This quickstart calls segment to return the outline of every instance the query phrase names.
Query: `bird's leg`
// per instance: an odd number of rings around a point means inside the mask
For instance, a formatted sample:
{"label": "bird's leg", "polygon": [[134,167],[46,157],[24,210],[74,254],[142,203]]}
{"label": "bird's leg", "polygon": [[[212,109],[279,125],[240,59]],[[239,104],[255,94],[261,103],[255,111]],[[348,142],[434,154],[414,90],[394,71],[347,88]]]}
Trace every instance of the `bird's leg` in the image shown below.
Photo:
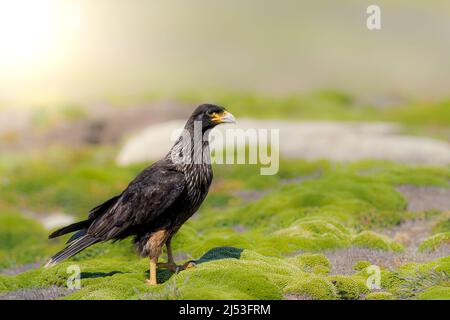
{"label": "bird's leg", "polygon": [[150,267],[149,272],[150,276],[146,283],[153,286],[157,284],[157,265],[158,259],[161,253],[161,250],[167,238],[166,239],[167,234],[166,230],[162,229],[154,232],[150,235],[147,241],[148,252],[150,260]]}
{"label": "bird's leg", "polygon": [[164,267],[168,269],[168,270],[172,272],[176,272],[178,267],[174,260],[171,245],[171,237],[166,241],[166,245],[168,261],[167,263],[158,263],[158,267]]}
{"label": "bird's leg", "polygon": [[157,263],[158,257],[150,257],[150,262],[149,275],[149,279],[145,280],[147,284],[152,286],[157,285],[156,271],[157,267]]}
{"label": "bird's leg", "polygon": [[189,261],[179,266],[176,263],[174,259],[171,244],[171,236],[166,242],[166,247],[167,251],[168,261],[167,263],[158,263],[158,267],[161,267],[166,268],[170,271],[175,273],[176,272],[190,268],[195,266],[195,262],[193,261]]}
{"label": "bird's leg", "polygon": [[177,265],[176,264],[174,260],[171,244],[171,238],[169,238],[166,243],[167,254],[168,258],[168,263],[173,265]]}

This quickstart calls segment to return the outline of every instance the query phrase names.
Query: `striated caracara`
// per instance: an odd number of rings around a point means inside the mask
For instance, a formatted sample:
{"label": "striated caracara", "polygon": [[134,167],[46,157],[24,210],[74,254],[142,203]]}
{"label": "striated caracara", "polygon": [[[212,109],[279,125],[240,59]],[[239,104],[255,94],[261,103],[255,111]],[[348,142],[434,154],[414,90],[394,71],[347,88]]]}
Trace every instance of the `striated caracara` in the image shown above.
{"label": "striated caracara", "polygon": [[[207,138],[209,130],[222,123],[236,122],[233,116],[222,107],[210,104],[203,104],[196,108],[186,123],[183,133],[165,157],[144,170],[135,178],[121,194],[112,198],[91,210],[86,220],[72,224],[52,233],[48,238],[53,238],[76,231],[69,240],[65,248],[56,254],[47,262],[46,267],[50,267],[63,260],[73,256],[88,247],[96,243],[111,240],[115,241],[134,236],[135,247],[139,254],[150,257],[150,278],[146,280],[148,284],[153,285],[157,284],[156,275],[156,266],[164,266],[173,271],[178,268],[173,258],[171,247],[171,240],[173,236],[179,229],[198,209],[207,195],[213,176],[210,160],[209,144]],[[165,243],[169,262],[158,264],[158,259]]]}

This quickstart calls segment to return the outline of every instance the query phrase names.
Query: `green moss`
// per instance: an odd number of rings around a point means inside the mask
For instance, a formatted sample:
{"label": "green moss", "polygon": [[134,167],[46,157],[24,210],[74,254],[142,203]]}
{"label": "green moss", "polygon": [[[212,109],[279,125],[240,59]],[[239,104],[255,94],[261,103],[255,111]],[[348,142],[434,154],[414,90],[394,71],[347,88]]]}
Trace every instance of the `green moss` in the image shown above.
{"label": "green moss", "polygon": [[[295,183],[282,187],[259,200],[244,206],[219,210],[207,209],[194,223],[189,224],[200,233],[205,244],[209,242],[220,245],[228,245],[224,242],[220,243],[219,239],[226,239],[231,245],[245,247],[262,253],[278,255],[284,253],[301,250],[321,250],[350,246],[353,236],[353,228],[357,229],[383,225],[390,226],[400,223],[402,218],[401,211],[406,205],[403,197],[390,186],[371,178],[362,177],[349,173],[345,169],[343,172],[322,175],[321,179],[306,181],[299,184]],[[378,236],[370,245],[384,244],[390,250],[401,250],[399,245]],[[236,226],[244,230],[238,237],[231,234]],[[276,244],[277,250],[272,250]]]}
{"label": "green moss", "polygon": [[349,169],[354,172],[362,176],[369,177],[385,183],[396,185],[403,185],[407,184],[416,185],[432,185],[448,187],[449,185],[450,171],[448,167],[426,166],[406,165],[393,162],[378,160],[365,160],[349,164]]}
{"label": "green moss", "polygon": [[353,269],[357,271],[361,271],[365,269],[371,265],[373,265],[370,262],[366,261],[358,261],[354,266],[353,264]]}
{"label": "green moss", "polygon": [[400,298],[414,298],[431,287],[436,286],[448,286],[450,277],[450,256],[425,263],[409,263],[404,265],[393,271],[389,271],[383,270],[381,276],[382,287]]}
{"label": "green moss", "polygon": [[186,272],[181,278],[187,277],[186,281],[187,285],[180,289],[184,299],[225,299],[229,298],[238,299],[281,299],[281,290],[270,280],[270,274],[258,271],[256,266],[246,268],[244,263],[240,264],[229,261],[224,261],[221,263],[211,262],[209,266],[200,266]]}
{"label": "green moss", "polygon": [[325,255],[321,254],[304,254],[288,259],[300,267],[301,270],[305,272],[322,273],[328,273],[331,265],[328,259]]}
{"label": "green moss", "polygon": [[419,294],[417,297],[418,300],[450,300],[450,286],[433,286],[429,288],[428,288]]}
{"label": "green moss", "polygon": [[402,280],[400,276],[397,272],[393,272],[389,270],[382,269],[381,272],[381,287],[385,289],[393,292],[402,284]]}
{"label": "green moss", "polygon": [[143,275],[139,276],[134,274],[114,274],[107,279],[109,280],[96,281],[82,287],[82,289],[63,298],[66,300],[108,300],[131,299],[135,299],[139,298],[139,294],[141,294],[147,290]]}
{"label": "green moss", "polygon": [[335,300],[339,298],[339,296],[336,287],[327,279],[323,277],[315,275],[307,274],[303,274],[293,280],[284,288],[284,292],[288,294],[294,294],[302,296],[306,298],[317,300]]}
{"label": "green moss", "polygon": [[3,175],[9,186],[2,194],[0,202],[6,202],[13,206],[32,208],[34,212],[60,210],[73,214],[85,214],[102,199],[106,199],[121,191],[138,171],[139,166],[132,166],[125,168],[119,167],[113,163],[114,156],[111,149],[85,150],[70,150],[54,148],[41,153],[35,153],[19,158],[9,158],[3,159]]}
{"label": "green moss", "polygon": [[[439,259],[439,263],[435,266],[434,265],[434,270],[438,271],[439,272],[443,272],[450,275],[450,256],[447,256],[447,257]],[[450,280],[450,277],[449,278]]]}
{"label": "green moss", "polygon": [[419,251],[423,252],[426,251],[434,251],[443,245],[449,245],[450,243],[450,232],[441,232],[443,233],[438,233],[429,237],[426,238],[419,246]]}
{"label": "green moss", "polygon": [[374,293],[370,293],[365,296],[365,300],[393,300],[395,299],[392,293],[386,292],[372,292]]}
{"label": "green moss", "polygon": [[333,276],[327,277],[334,285],[340,298],[344,300],[352,300],[359,299],[360,295],[368,292],[365,282],[362,278],[358,277],[346,276],[338,275],[340,276]]}
{"label": "green moss", "polygon": [[24,217],[20,213],[14,212],[4,212],[0,214],[0,269],[12,267],[29,263],[38,262],[42,261],[51,249],[46,242],[46,234],[43,228],[35,221]]}
{"label": "green moss", "polygon": [[[218,259],[219,252],[212,252],[201,260],[197,266],[182,272],[172,277],[172,279],[154,288],[149,288],[144,285],[144,278],[145,274],[130,270],[126,271],[122,269],[122,273],[113,274],[107,279],[97,279],[91,282],[82,282],[85,288],[65,298],[70,299],[149,299],[157,298],[210,299],[281,299],[281,288],[274,283],[273,275],[289,274],[289,270],[276,265],[266,265],[262,260],[257,263],[252,260],[229,258]],[[230,253],[230,249],[222,249]],[[252,253],[247,253],[247,256],[252,256]]]}
{"label": "green moss", "polygon": [[433,229],[433,232],[436,233],[450,232],[450,213],[446,213],[444,219],[443,219],[436,224]]}
{"label": "green moss", "polygon": [[350,241],[349,231],[344,227],[338,223],[329,219],[303,219],[296,222],[291,226],[287,228],[279,230],[272,235],[282,238],[297,244],[298,249],[311,250],[329,249],[346,246]]}
{"label": "green moss", "polygon": [[352,244],[361,247],[370,248],[387,251],[395,251],[399,252],[403,251],[403,246],[387,237],[376,233],[371,231],[363,231],[354,237]]}
{"label": "green moss", "polygon": [[134,249],[132,243],[131,239],[127,239],[120,242],[116,242],[114,243],[110,242],[97,244],[86,249],[70,259],[69,261],[81,261],[89,259],[98,258],[110,258],[119,257],[124,258],[128,257],[133,260],[136,259],[136,254]]}
{"label": "green moss", "polygon": [[252,165],[248,164],[236,165],[214,165],[215,179],[215,185],[213,185],[214,191],[225,192],[235,191],[237,189],[243,189],[260,190],[273,187],[279,185],[283,180],[290,179],[295,179],[300,177],[317,176],[329,170],[330,168],[330,163],[324,160],[310,161],[298,160],[280,159],[279,171],[276,175],[268,176],[260,176],[260,165]]}
{"label": "green moss", "polygon": [[[309,299],[358,299],[367,294],[366,299],[384,299],[397,297],[406,298],[428,298],[436,290],[435,296],[446,294],[444,289],[434,289],[438,287],[446,287],[450,285],[447,272],[450,267],[450,260],[446,258],[423,264],[414,263],[403,266],[394,271],[382,270],[382,285],[389,293],[370,293],[366,286],[365,276],[359,273],[351,276],[334,275],[329,277],[324,273],[316,272],[316,268],[328,269],[330,265],[328,259],[320,254],[305,254],[287,258],[279,258],[262,255],[253,251],[229,247],[222,247],[210,251],[197,260],[197,266],[172,276],[166,270],[158,269],[158,280],[160,284],[155,287],[147,287],[143,281],[148,277],[148,259],[98,258],[75,262],[81,268],[81,289],[68,295],[63,299],[241,299],[281,299],[283,294],[292,294]],[[67,268],[75,263],[69,261],[48,269],[37,269],[14,276],[0,276],[0,292],[11,291],[27,288],[40,288],[52,286],[65,286],[70,273]]]}

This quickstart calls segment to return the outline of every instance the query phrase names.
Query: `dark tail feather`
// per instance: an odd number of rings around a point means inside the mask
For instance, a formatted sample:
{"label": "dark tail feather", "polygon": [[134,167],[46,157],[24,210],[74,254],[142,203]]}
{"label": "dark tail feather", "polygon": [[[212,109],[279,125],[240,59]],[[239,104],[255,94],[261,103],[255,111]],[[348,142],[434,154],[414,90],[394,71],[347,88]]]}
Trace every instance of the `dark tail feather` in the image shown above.
{"label": "dark tail feather", "polygon": [[68,244],[79,238],[83,236],[87,233],[87,229],[82,229],[80,230],[75,233],[67,240],[66,244]]}
{"label": "dark tail feather", "polygon": [[82,229],[86,228],[90,223],[92,221],[88,220],[84,220],[67,226],[60,229],[50,234],[48,238],[50,239],[53,238],[58,237],[65,234]]}
{"label": "dark tail feather", "polygon": [[73,256],[91,245],[96,243],[98,240],[88,235],[85,235],[73,241],[65,248],[56,254],[46,263],[45,268],[49,268],[62,261]]}

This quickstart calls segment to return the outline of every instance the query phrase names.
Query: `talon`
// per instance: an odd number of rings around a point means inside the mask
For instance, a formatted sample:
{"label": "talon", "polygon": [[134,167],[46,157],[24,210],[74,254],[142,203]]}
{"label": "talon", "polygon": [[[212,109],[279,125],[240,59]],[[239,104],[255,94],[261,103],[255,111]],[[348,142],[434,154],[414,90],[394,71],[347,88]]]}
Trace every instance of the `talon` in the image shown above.
{"label": "talon", "polygon": [[196,266],[196,263],[193,261],[189,261],[187,262],[180,267],[181,270],[184,270],[192,268]]}

